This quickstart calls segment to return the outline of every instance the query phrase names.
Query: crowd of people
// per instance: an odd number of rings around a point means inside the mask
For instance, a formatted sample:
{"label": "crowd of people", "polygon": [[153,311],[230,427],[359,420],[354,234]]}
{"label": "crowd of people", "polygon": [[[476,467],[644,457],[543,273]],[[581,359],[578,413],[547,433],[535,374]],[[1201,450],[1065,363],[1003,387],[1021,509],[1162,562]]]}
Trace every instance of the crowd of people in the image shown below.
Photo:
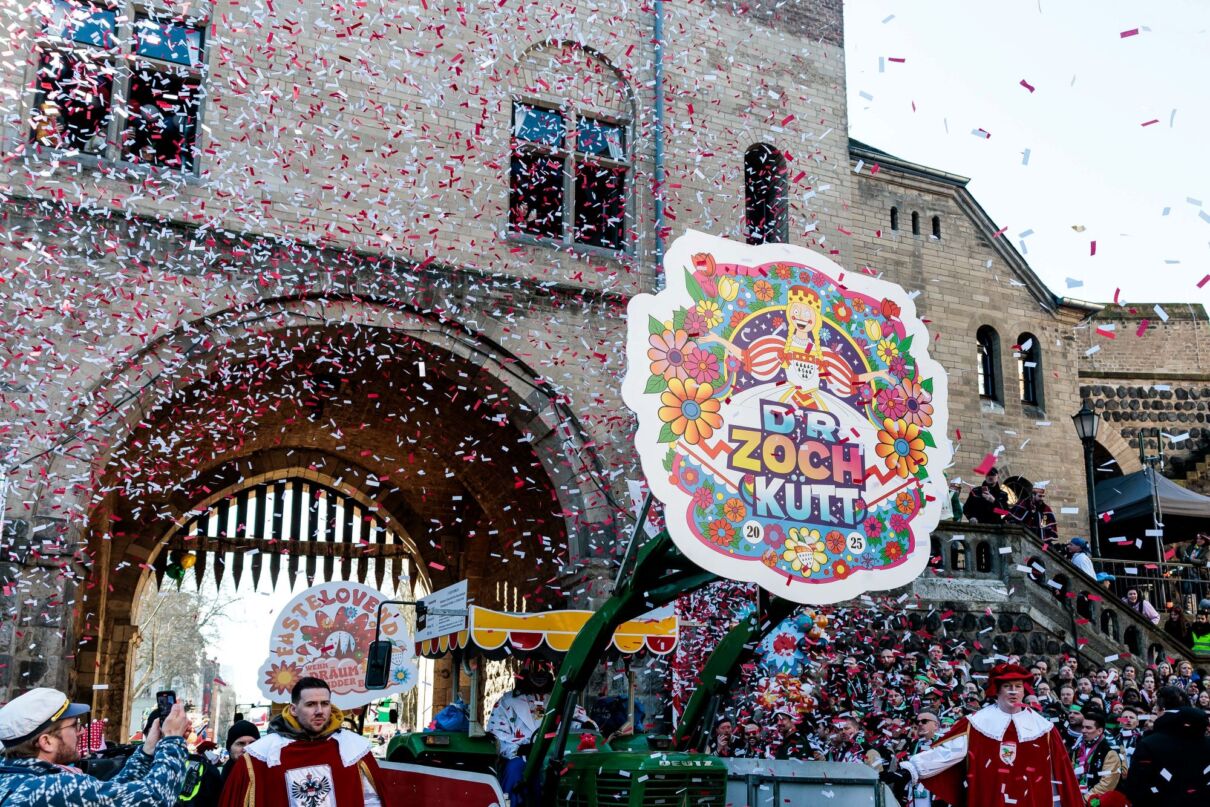
{"label": "crowd of people", "polygon": [[[965,649],[942,637],[920,652],[891,644],[864,644],[866,621],[860,614],[842,614],[832,620],[833,640],[814,643],[797,671],[760,675],[769,665],[765,659],[751,666],[750,696],[740,696],[716,725],[713,751],[723,756],[860,762],[888,771],[925,749],[954,724],[987,706],[987,673],[973,669]],[[1168,785],[1170,777],[1188,783],[1203,800],[1210,795],[1210,750],[1205,709],[1210,708],[1210,679],[1185,659],[1174,665],[1164,662],[1141,671],[1127,660],[1089,668],[1070,656],[1053,667],[1042,658],[1022,667],[1029,672],[1022,704],[1057,728],[1082,793],[1089,799],[1129,786],[1128,770],[1135,769],[1132,799],[1137,804],[1159,804],[1150,789]],[[1162,749],[1148,752],[1146,765],[1139,769],[1133,763],[1143,738],[1160,730],[1164,738],[1183,737],[1185,752],[1167,757]],[[918,786],[900,788],[903,805],[933,805],[932,796]],[[911,631],[889,630],[882,635],[911,636]],[[1014,665],[1022,660],[1012,655],[1002,661]],[[1165,802],[1165,806],[1209,802]]]}

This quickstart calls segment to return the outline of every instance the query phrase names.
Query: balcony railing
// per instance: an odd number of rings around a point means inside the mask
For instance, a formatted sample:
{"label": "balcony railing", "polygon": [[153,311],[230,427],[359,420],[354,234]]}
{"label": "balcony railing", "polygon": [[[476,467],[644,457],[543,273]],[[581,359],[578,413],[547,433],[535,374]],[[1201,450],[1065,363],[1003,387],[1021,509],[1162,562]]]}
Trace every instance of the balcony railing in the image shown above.
{"label": "balcony railing", "polygon": [[[1143,661],[1154,662],[1168,656],[1210,662],[1210,656],[1194,656],[1190,647],[1161,629],[1168,604],[1180,604],[1188,615],[1202,596],[1210,596],[1210,582],[1202,578],[1202,570],[1189,564],[1149,561],[1093,560],[1096,571],[1109,573],[1114,578],[1100,582],[1084,574],[1063,555],[1047,551],[1036,537],[1018,527],[942,522],[932,535],[931,566],[934,574],[969,579],[1000,580],[1013,592],[1047,593],[1071,616],[1069,630],[1078,647],[1094,636],[1104,639]],[[1123,601],[1129,588],[1137,588],[1161,615],[1160,625],[1155,625]]]}

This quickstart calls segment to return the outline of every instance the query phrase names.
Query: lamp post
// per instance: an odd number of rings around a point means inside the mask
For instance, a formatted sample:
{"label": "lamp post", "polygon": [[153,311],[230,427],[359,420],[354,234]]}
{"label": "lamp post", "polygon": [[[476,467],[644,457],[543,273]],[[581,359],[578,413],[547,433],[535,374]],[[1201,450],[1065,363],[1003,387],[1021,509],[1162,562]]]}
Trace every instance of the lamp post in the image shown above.
{"label": "lamp post", "polygon": [[1090,537],[1094,556],[1100,557],[1098,520],[1097,516],[1094,475],[1094,445],[1100,425],[1101,418],[1089,405],[1085,399],[1080,410],[1071,417],[1073,421],[1077,434],[1083,445],[1084,452]]}

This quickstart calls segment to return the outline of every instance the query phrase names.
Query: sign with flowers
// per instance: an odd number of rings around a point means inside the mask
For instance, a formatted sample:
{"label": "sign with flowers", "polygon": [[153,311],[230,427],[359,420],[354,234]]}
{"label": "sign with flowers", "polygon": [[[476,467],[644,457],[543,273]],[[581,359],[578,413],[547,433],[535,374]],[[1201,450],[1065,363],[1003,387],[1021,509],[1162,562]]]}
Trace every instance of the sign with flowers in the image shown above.
{"label": "sign with flowers", "polygon": [[392,640],[394,648],[387,689],[369,691],[365,687],[367,652],[374,637],[379,605],[385,595],[371,587],[355,582],[333,581],[308,588],[293,598],[276,618],[270,638],[270,655],[259,671],[260,692],[272,702],[289,703],[292,687],[302,677],[313,676],[324,680],[330,687],[333,705],[343,709],[358,707],[392,694],[404,694],[417,684],[417,666],[414,656],[414,642],[398,608],[389,607],[382,610],[381,635]]}
{"label": "sign with flowers", "polygon": [[910,583],[924,568],[946,488],[942,472],[952,457],[947,432],[947,387],[944,369],[928,356],[929,337],[910,296],[897,285],[842,268],[826,257],[791,245],[746,246],[691,230],[673,244],[664,263],[668,287],[657,295],[639,295],[630,301],[624,398],[638,416],[637,449],[651,489],[664,503],[669,532],[680,549],[699,565],[726,578],[757,583],[776,595],[805,603],[829,603]]}

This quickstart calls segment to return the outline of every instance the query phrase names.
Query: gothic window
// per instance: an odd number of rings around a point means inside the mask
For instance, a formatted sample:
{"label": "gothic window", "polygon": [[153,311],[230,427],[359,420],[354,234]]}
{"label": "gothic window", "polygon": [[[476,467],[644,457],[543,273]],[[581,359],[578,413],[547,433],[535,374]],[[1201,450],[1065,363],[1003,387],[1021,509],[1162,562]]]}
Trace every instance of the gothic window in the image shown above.
{"label": "gothic window", "polygon": [[38,152],[48,149],[194,173],[205,74],[205,18],[146,10],[125,0],[54,0],[47,7],[35,45],[38,62],[29,117],[29,143]]}
{"label": "gothic window", "polygon": [[788,171],[784,154],[768,144],[756,144],[749,148],[745,155],[745,197],[746,239],[749,244],[784,243],[788,241]]}
{"label": "gothic window", "polygon": [[954,572],[964,571],[968,568],[967,557],[967,544],[962,540],[952,540],[950,546],[950,570]]}
{"label": "gothic window", "polygon": [[1041,352],[1038,339],[1030,333],[1023,333],[1017,338],[1016,351],[1020,400],[1025,404],[1040,407],[1042,402]]}
{"label": "gothic window", "polygon": [[932,237],[935,239],[941,239],[941,221],[939,216],[932,216]]}
{"label": "gothic window", "polygon": [[512,232],[577,245],[620,251],[624,246],[628,178],[630,169],[626,126],[622,122],[592,116],[575,111],[515,101],[513,108],[513,124],[509,222]]}
{"label": "gothic window", "polygon": [[999,352],[999,340],[996,332],[992,327],[984,325],[977,330],[977,360],[979,393],[982,398],[992,400],[999,400],[997,371]]}
{"label": "gothic window", "polygon": [[917,236],[921,234],[920,225],[920,217],[918,212],[913,211],[911,215],[911,222],[912,234]]}
{"label": "gothic window", "polygon": [[899,212],[897,207],[892,207],[890,210],[890,227],[892,231],[899,231]]}
{"label": "gothic window", "polygon": [[986,541],[980,541],[976,547],[976,556],[975,561],[976,567],[976,571],[982,573],[990,573],[993,568],[993,560],[992,549],[990,543]]}

